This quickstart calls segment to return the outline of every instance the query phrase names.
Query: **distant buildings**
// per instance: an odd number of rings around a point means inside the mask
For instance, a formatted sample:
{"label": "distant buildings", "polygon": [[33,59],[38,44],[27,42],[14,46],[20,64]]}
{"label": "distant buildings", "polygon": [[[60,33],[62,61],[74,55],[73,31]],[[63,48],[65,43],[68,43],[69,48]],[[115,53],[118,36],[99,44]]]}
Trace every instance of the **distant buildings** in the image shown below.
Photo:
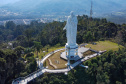
{"label": "distant buildings", "polygon": [[31,19],[14,19],[8,20],[0,21],[0,25],[5,25],[5,23],[9,21],[13,21],[15,24],[19,25],[23,24],[24,26],[24,24],[28,25],[29,24],[33,21],[38,21],[38,23],[46,23],[50,22],[57,21],[63,22],[67,20],[65,19],[68,17],[64,16],[60,16],[58,17],[52,16],[54,17],[47,17],[47,16],[43,18]]}

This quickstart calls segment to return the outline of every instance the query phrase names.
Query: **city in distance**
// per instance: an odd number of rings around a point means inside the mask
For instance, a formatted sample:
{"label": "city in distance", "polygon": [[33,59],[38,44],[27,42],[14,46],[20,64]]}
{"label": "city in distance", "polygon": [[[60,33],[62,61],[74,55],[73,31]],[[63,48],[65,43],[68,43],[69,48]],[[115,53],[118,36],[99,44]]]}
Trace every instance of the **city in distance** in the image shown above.
{"label": "city in distance", "polygon": [[[41,19],[45,22],[51,21],[55,20],[62,21],[66,20],[66,16],[68,16],[70,11],[74,11],[76,15],[81,15],[85,14],[86,15],[90,15],[91,4],[91,0],[56,0],[12,0],[8,0],[6,1],[2,0],[3,4],[1,2],[0,7],[0,23],[2,24],[6,21],[11,20],[18,23],[26,22],[25,21],[26,18],[30,23],[31,19],[37,20],[41,20]],[[92,3],[93,17],[107,18],[110,21],[117,23],[126,23],[125,19],[126,13],[126,4],[125,6],[126,1],[124,0],[92,0],[93,4]]]}

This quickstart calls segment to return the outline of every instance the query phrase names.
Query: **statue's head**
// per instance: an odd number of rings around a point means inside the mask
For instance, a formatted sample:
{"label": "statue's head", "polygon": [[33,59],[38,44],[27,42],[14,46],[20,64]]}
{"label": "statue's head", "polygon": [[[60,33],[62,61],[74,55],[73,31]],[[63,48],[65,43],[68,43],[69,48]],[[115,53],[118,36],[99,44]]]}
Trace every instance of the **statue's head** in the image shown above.
{"label": "statue's head", "polygon": [[70,13],[72,17],[74,16],[74,12],[72,10]]}

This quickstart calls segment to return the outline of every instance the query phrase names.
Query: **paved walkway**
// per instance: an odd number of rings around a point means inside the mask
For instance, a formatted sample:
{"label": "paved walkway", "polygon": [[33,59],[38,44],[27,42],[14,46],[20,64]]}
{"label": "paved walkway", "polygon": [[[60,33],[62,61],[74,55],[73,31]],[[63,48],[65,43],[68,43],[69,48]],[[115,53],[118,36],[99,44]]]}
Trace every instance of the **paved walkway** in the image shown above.
{"label": "paved walkway", "polygon": [[51,60],[48,58],[47,60],[49,61],[49,65],[50,65],[55,69],[57,69],[57,66],[53,64]]}
{"label": "paved walkway", "polygon": [[[87,56],[84,58],[79,60],[73,64],[71,64],[68,68],[55,70],[45,69],[47,68],[42,68],[25,77],[21,77],[16,79],[11,83],[13,84],[26,84],[32,80],[36,79],[35,78],[40,76],[41,75],[46,72],[51,73],[63,73],[67,72],[71,70],[78,65],[83,62],[96,56],[98,56],[97,52],[96,54],[91,55]],[[62,50],[64,49],[61,49],[57,50],[53,52],[52,52],[44,57],[40,62],[42,63],[52,54],[57,52],[61,50]],[[100,51],[99,54],[103,53],[104,52],[106,51]]]}

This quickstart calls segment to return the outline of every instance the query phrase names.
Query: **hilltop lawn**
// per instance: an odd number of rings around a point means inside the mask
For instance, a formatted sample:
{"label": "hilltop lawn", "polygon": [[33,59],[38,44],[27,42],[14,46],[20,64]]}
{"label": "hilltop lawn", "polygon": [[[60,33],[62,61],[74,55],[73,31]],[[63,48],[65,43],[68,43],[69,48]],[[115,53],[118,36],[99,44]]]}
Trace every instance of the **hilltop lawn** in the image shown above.
{"label": "hilltop lawn", "polygon": [[[68,67],[64,64],[67,64],[67,61],[62,59],[61,57],[60,59],[60,53],[65,51],[63,50],[61,51],[60,51],[56,53],[52,54],[53,55],[48,58],[51,60],[51,61],[53,65],[57,66],[57,69],[62,69]],[[47,65],[49,69],[55,69],[53,67],[49,65],[49,61],[47,59],[46,62],[46,67]]]}
{"label": "hilltop lawn", "polygon": [[[100,42],[95,42],[96,44],[97,45],[89,44],[84,47],[90,48],[90,46],[92,50],[93,49],[98,51],[102,50],[100,51],[107,50],[114,50],[115,51],[119,49],[119,48],[123,48],[124,47],[113,42],[107,41],[98,41]],[[68,62],[60,58],[60,53],[64,51],[63,49],[62,51],[60,51],[56,53],[49,57],[49,58],[51,61],[53,65],[57,66],[57,70],[58,69],[66,68],[68,66],[64,65]],[[43,48],[40,52],[39,55],[39,59],[40,59],[47,54],[55,50],[60,49],[65,47],[50,47],[49,49],[48,47],[48,51],[47,53],[47,48]],[[50,65],[48,60],[47,59],[44,63],[46,62],[45,68],[47,65],[49,69],[53,69],[55,68]],[[85,56],[93,54],[93,52],[89,51],[85,52],[83,55]],[[33,54],[36,56],[36,53]],[[43,52],[44,50],[45,52],[46,53]],[[57,63],[58,60],[59,63]]]}
{"label": "hilltop lawn", "polygon": [[123,46],[119,45],[116,43],[108,41],[100,41],[95,43],[98,43],[96,45],[90,44],[89,44],[84,47],[90,48],[90,46],[92,50],[93,49],[98,51],[102,50],[100,51],[105,50],[112,50],[116,51],[120,48],[123,48]]}

